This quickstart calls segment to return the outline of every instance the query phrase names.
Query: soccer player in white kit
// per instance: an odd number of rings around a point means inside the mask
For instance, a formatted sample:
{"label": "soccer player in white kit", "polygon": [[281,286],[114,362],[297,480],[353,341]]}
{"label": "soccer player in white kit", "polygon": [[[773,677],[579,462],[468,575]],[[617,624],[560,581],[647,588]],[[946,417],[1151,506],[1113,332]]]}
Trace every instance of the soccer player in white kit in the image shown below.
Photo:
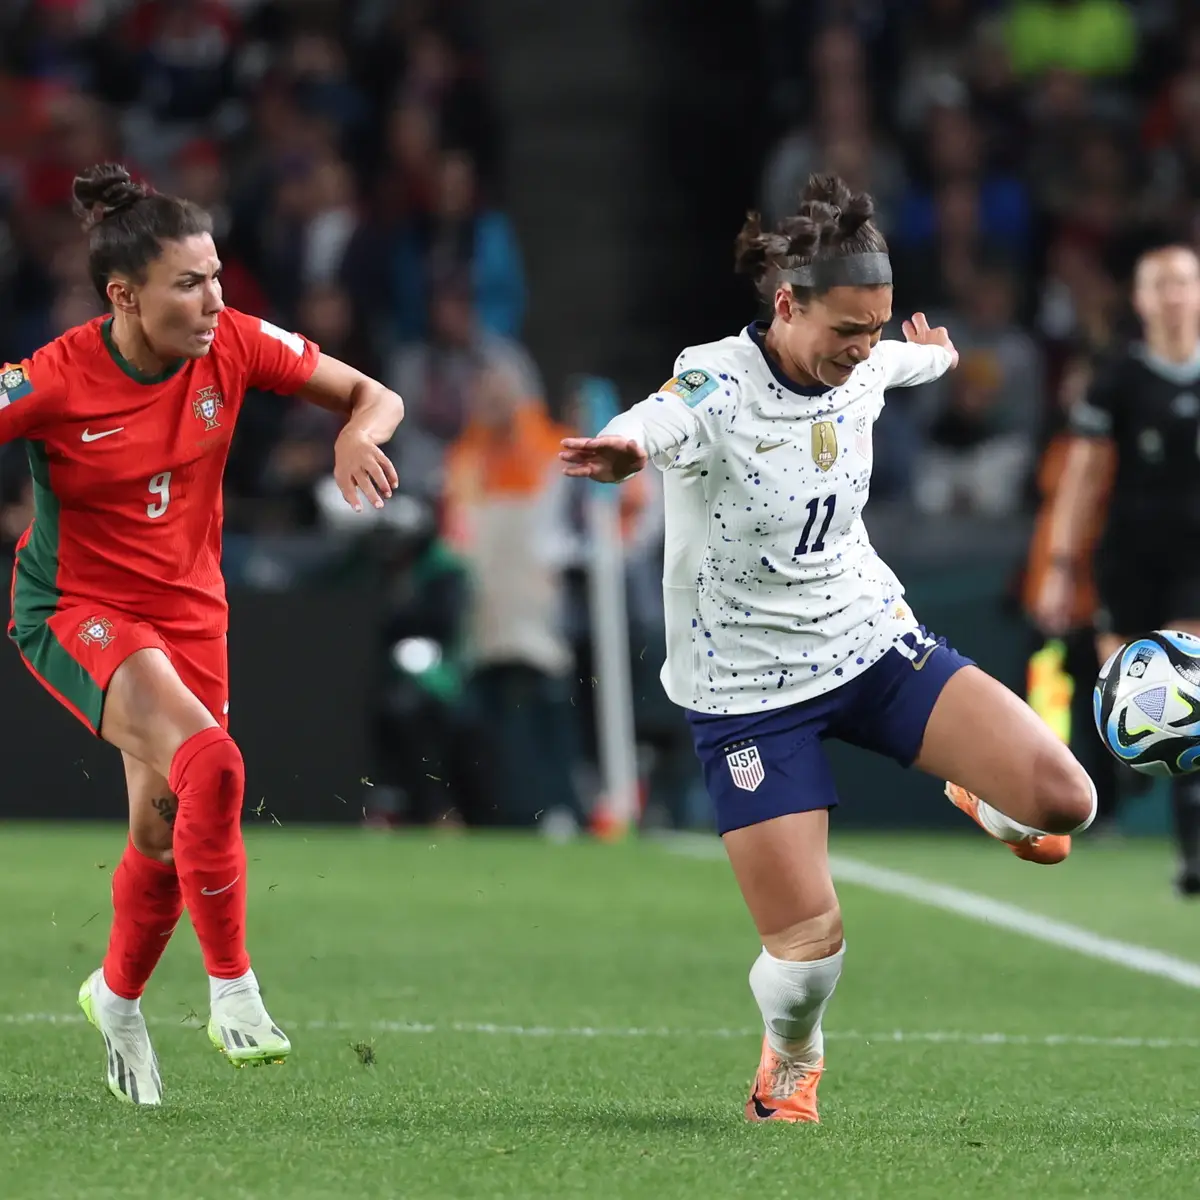
{"label": "soccer player in white kit", "polygon": [[753,276],[772,316],[725,340],[684,350],[663,388],[614,419],[598,436],[563,441],[566,474],[617,483],[653,462],[665,472],[666,534],[664,585],[668,653],[661,677],[669,697],[686,710],[727,854],[763,944],[749,979],[766,1027],[760,1063],[745,1110],[748,1120],[817,1121],[816,1087],[824,1066],[821,1020],[840,974],[845,949],[841,917],[827,862],[828,809],[838,802],[822,740],[834,736],[947,780],[951,800],[1031,862],[1059,862],[1095,815],[1095,788],[1071,753],[1021,699],[922,627],[902,601],[903,587],[871,548],[862,517],[871,475],[872,431],[887,389],[935,379],[958,362],[948,334],[917,314],[903,325],[906,342],[879,340],[892,311],[891,271],[885,241],[871,221],[873,202],[830,175],[811,178],[796,214],[768,233],[752,213],[738,240],[738,265]]}

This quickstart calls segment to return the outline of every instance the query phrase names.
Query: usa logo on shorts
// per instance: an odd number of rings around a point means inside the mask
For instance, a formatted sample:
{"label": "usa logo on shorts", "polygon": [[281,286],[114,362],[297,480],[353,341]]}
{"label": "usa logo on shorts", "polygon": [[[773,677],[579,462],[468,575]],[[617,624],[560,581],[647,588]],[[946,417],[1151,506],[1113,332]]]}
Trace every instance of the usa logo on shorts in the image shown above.
{"label": "usa logo on shorts", "polygon": [[765,769],[757,746],[749,746],[730,751],[725,755],[733,782],[739,789],[754,792],[765,780]]}

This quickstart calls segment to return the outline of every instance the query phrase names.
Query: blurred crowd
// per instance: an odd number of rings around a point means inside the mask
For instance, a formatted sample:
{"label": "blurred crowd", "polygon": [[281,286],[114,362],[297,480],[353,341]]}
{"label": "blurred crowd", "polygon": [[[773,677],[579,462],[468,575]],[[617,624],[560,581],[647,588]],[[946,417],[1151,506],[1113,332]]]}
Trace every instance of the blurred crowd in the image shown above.
{"label": "blurred crowd", "polygon": [[[371,804],[380,819],[438,820],[451,808],[472,820],[527,824],[549,809],[579,820],[597,794],[586,590],[588,489],[557,474],[557,440],[604,409],[604,381],[581,378],[549,409],[539,369],[521,342],[526,293],[521,248],[505,210],[504,143],[470,0],[6,0],[0,7],[0,353],[13,360],[101,310],[86,275],[86,248],[67,204],[77,168],[118,159],[159,188],[189,196],[215,214],[227,302],[301,332],[401,393],[408,415],[392,447],[405,493],[366,540],[383,595],[373,706],[376,756]],[[810,171],[833,170],[874,195],[896,265],[896,318],[920,308],[952,329],[962,366],[937,385],[893,393],[878,426],[872,505],[1010,519],[1035,505],[1039,457],[1057,431],[1081,363],[1128,331],[1124,281],[1136,251],[1152,238],[1200,239],[1200,10],[1192,0],[761,0],[760,121],[776,131],[758,186],[766,215],[786,216]],[[262,586],[287,587],[312,566],[301,535],[349,528],[329,476],[334,428],[327,413],[276,396],[256,396],[245,405],[226,480],[227,575]],[[685,728],[654,682],[662,651],[657,579],[662,501],[652,472],[621,496],[642,773],[672,822],[696,820],[699,793]],[[0,449],[0,540],[11,545],[30,515],[22,449]]]}
{"label": "blurred crowd", "polygon": [[[330,478],[336,418],[301,402],[260,394],[246,398],[226,477],[226,577],[275,590],[349,572],[365,558],[380,595],[378,669],[372,672],[373,782],[365,797],[377,820],[437,820],[452,810],[475,822],[527,824],[545,812],[578,821],[598,785],[589,769],[591,689],[575,666],[589,657],[584,578],[587,547],[584,490],[562,478],[556,454],[566,427],[550,415],[538,369],[520,341],[526,300],[521,250],[503,206],[502,141],[471,4],[457,0],[8,0],[0,9],[0,354],[13,361],[102,310],[86,270],[86,244],[68,207],[74,173],[92,162],[118,160],[155,187],[189,197],[214,214],[226,303],[301,332],[403,395],[407,416],[390,450],[404,493],[378,520],[353,523]],[[633,571],[633,621],[659,639],[652,554],[657,508],[641,484],[622,496],[622,519]],[[22,446],[0,447],[0,540],[11,546],[31,515],[31,496]],[[588,380],[555,407],[586,420]]]}
{"label": "blurred crowd", "polygon": [[771,81],[770,112],[780,131],[761,180],[761,204],[773,217],[791,211],[798,186],[810,170],[831,169],[875,195],[896,266],[896,315],[922,309],[950,328],[962,354],[961,368],[933,387],[892,394],[878,430],[873,501],[911,503],[927,515],[961,511],[996,517],[1029,508],[1037,455],[1058,427],[1075,366],[1129,332],[1125,282],[1138,249],[1161,238],[1200,241],[1200,6],[1186,0],[760,0]]}
{"label": "blurred crowd", "polygon": [[[499,201],[499,136],[467,7],[452,0],[10,0],[0,13],[0,325],[9,359],[28,352],[100,310],[86,275],[86,247],[68,210],[72,177],[82,164],[120,160],[159,189],[193,198],[215,215],[227,303],[303,331],[329,351],[396,387],[409,403],[411,426],[443,449],[463,433],[470,417],[477,359],[504,363],[531,399],[541,392],[535,373],[516,341],[526,302],[520,250]],[[329,471],[330,427],[320,414],[269,399],[247,405],[228,479],[228,523],[233,532],[313,527],[313,485]]]}

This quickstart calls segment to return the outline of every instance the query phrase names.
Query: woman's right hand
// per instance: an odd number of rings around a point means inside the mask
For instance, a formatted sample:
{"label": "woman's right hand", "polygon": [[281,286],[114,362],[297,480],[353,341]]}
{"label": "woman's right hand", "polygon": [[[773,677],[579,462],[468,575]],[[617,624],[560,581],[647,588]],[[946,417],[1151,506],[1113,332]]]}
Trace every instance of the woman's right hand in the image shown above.
{"label": "woman's right hand", "polygon": [[1070,625],[1074,592],[1073,573],[1068,563],[1063,562],[1050,565],[1043,579],[1035,602],[1033,616],[1040,629],[1048,635],[1059,635],[1067,631]]}
{"label": "woman's right hand", "polygon": [[648,461],[646,453],[635,441],[612,435],[588,438],[574,437],[562,439],[563,448],[559,456],[567,465],[562,472],[569,476],[589,478],[603,483],[618,483],[644,469]]}

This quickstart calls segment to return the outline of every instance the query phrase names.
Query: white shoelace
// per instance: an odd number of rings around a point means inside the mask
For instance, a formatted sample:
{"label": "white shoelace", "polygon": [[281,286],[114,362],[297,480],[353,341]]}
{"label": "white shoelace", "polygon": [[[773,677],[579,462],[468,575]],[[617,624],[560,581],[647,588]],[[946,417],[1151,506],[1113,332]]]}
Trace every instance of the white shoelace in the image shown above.
{"label": "white shoelace", "polygon": [[773,1099],[782,1100],[791,1096],[806,1076],[813,1068],[803,1063],[786,1059],[778,1059],[771,1076],[770,1094]]}

